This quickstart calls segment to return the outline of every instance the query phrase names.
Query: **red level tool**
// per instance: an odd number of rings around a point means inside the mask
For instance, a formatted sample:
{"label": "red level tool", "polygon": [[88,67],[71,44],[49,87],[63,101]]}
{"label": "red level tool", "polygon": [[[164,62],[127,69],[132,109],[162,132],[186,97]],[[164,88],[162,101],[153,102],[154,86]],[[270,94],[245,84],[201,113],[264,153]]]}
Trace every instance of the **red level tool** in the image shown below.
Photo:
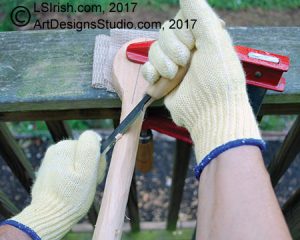
{"label": "red level tool", "polygon": [[[280,92],[284,91],[286,84],[286,80],[282,77],[284,72],[288,71],[290,65],[290,61],[289,57],[276,54],[243,46],[236,46],[235,48],[244,69],[246,76],[247,84],[256,87]],[[143,130],[152,129],[188,143],[193,143],[187,130],[177,126],[169,118],[153,116],[150,116],[144,120],[143,126]],[[135,43],[128,46],[126,54],[128,59],[133,62],[140,64],[143,64],[148,61],[148,53],[151,46],[155,41],[147,41],[145,42]]]}
{"label": "red level tool", "polygon": [[[282,78],[283,73],[288,71],[290,63],[289,57],[263,51],[247,47],[241,46],[236,46],[235,48],[242,63],[246,74],[247,84],[267,89],[276,91],[283,92],[286,84],[285,78]],[[127,58],[131,61],[140,64],[142,64],[148,61],[148,53],[151,46],[155,41],[145,41],[147,42],[136,43],[129,45],[127,49]]]}

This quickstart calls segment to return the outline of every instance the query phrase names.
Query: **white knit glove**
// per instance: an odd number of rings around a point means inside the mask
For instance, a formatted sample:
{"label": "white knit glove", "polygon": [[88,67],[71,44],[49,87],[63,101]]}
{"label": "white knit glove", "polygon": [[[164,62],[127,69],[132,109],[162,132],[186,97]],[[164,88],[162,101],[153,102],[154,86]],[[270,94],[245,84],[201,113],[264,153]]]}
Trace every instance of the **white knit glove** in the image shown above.
{"label": "white knit glove", "polygon": [[[80,136],[79,140],[68,140],[62,141],[50,147],[46,153],[40,168],[37,174],[37,178],[32,189],[32,203],[19,214],[11,219],[30,228],[25,231],[26,232],[32,230],[43,240],[52,240],[61,239],[70,229],[75,224],[87,213],[93,201],[97,184],[101,182],[104,176],[106,165],[105,159],[100,155],[101,137],[93,131],[86,131]],[[23,231],[23,226],[18,227]]]}
{"label": "white knit glove", "polygon": [[[180,0],[181,9],[175,19],[180,19],[184,22],[189,21],[189,29],[169,29],[170,23],[165,23],[161,30],[158,42],[152,45],[149,54],[149,62],[144,65],[142,70],[146,80],[153,84],[160,76],[171,79],[175,76],[180,66],[185,66],[190,56],[190,50],[195,46],[194,52],[189,69],[181,84],[165,98],[165,105],[170,111],[175,123],[188,129],[194,142],[198,165],[195,176],[199,177],[200,173],[209,162],[227,149],[242,145],[254,145],[264,148],[264,143],[261,138],[255,117],[250,106],[246,89],[246,81],[242,66],[234,49],[231,39],[222,22],[205,0]],[[192,29],[192,19],[197,19],[196,23]]]}

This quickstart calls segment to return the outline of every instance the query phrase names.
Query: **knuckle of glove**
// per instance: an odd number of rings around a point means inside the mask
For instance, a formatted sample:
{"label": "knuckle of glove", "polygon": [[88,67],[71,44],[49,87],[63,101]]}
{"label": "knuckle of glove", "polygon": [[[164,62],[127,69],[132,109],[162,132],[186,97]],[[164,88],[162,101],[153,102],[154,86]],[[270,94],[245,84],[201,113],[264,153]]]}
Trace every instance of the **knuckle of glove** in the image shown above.
{"label": "knuckle of glove", "polygon": [[151,47],[149,53],[149,60],[152,65],[153,65],[160,75],[161,76],[168,79],[172,79],[176,76],[178,69],[178,65],[171,60],[161,48],[158,43],[159,42],[155,42]]}
{"label": "knuckle of glove", "polygon": [[81,141],[89,143],[90,142],[94,144],[95,145],[99,145],[99,141],[100,142],[102,141],[102,137],[98,134],[95,132],[91,130],[88,130],[83,133],[82,134],[79,139]]}
{"label": "knuckle of glove", "polygon": [[79,169],[81,166],[88,170],[93,168],[94,166],[98,164],[97,161],[100,157],[100,147],[102,138],[96,133],[93,131],[85,131],[79,138],[78,142],[77,143],[76,154],[76,158],[75,162]]}
{"label": "knuckle of glove", "polygon": [[[168,22],[165,23],[160,31],[159,39],[158,41],[159,45],[165,54],[176,64],[181,66],[185,66],[188,62],[190,57],[190,51],[188,47],[183,43],[180,40],[171,28],[172,24],[169,20]],[[180,31],[182,30],[177,30]]]}
{"label": "knuckle of glove", "polygon": [[100,144],[102,140],[101,136],[96,133],[96,132],[89,130],[87,131],[86,131],[79,137],[77,148],[78,148],[83,151],[81,152],[85,155],[92,155],[92,156],[98,153],[100,153]]}
{"label": "knuckle of glove", "polygon": [[[180,28],[175,28],[174,31],[174,33],[179,40],[190,50],[192,50],[195,46],[195,39],[191,30],[192,26],[188,26],[188,29],[187,27],[184,23],[183,26],[183,27],[179,29]],[[182,12],[183,11],[179,11],[176,16],[175,18],[176,22],[178,20],[184,21],[186,20],[183,15]],[[189,21],[188,23],[190,23]]]}
{"label": "knuckle of glove", "polygon": [[156,69],[150,62],[146,62],[142,67],[142,73],[145,79],[146,80],[151,84],[153,84],[159,79],[160,75]]}
{"label": "knuckle of glove", "polygon": [[[150,84],[154,84],[161,76],[168,79],[173,79],[176,75],[178,71],[178,66],[185,66],[189,61],[191,55],[191,51],[195,45],[195,40],[193,35],[191,31],[185,26],[181,29],[171,29],[171,22],[165,22],[160,31],[159,40],[152,45],[149,52],[149,61],[142,66],[142,73],[144,77]],[[175,19],[180,19],[184,21],[181,11],[179,11]]]}

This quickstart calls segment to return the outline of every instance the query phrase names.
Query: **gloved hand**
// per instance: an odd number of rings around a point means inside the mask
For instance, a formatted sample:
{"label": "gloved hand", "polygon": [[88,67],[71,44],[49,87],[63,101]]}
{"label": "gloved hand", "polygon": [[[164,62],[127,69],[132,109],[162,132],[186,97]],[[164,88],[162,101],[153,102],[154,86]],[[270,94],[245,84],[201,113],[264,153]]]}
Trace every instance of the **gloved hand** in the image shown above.
{"label": "gloved hand", "polygon": [[[244,145],[253,145],[264,148],[264,143],[261,138],[255,117],[250,106],[246,89],[246,81],[242,66],[234,49],[231,39],[222,22],[205,0],[180,0],[181,9],[174,20],[184,22],[184,29],[170,29],[170,22],[165,23],[160,31],[159,41],[151,46],[149,54],[149,62],[144,65],[142,70],[146,80],[153,84],[158,80],[160,76],[171,79],[175,76],[180,66],[186,66],[191,54],[190,50],[195,46],[189,69],[180,85],[165,98],[165,105],[169,110],[175,123],[188,129],[194,142],[198,166],[196,170],[196,175],[199,179],[200,174],[206,165],[221,153],[233,147]],[[198,20],[193,28],[193,19]],[[187,28],[186,21],[190,24]]]}
{"label": "gloved hand", "polygon": [[[30,228],[26,230],[23,225],[16,226],[26,232],[33,230],[42,240],[52,240],[61,239],[70,229],[75,224],[87,213],[93,201],[96,189],[97,183],[100,183],[103,179],[106,167],[106,160],[100,155],[101,137],[93,131],[86,131],[80,136],[79,140],[64,140],[50,147],[47,151],[37,174],[37,178],[32,189],[32,203],[19,214],[11,219]],[[40,239],[37,237],[32,239]]]}

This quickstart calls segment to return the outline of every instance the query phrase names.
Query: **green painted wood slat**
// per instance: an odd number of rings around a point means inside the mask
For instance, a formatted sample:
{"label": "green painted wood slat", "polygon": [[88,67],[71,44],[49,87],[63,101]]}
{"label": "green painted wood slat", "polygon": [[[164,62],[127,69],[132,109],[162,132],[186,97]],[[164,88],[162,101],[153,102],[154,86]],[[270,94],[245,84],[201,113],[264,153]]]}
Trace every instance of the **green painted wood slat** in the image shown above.
{"label": "green painted wood slat", "polygon": [[28,193],[32,184],[32,180],[34,179],[34,172],[33,168],[31,164],[26,157],[23,151],[16,141],[5,123],[0,123],[0,153],[5,161],[19,181],[23,185]]}
{"label": "green painted wood slat", "polygon": [[5,193],[0,190],[0,213],[3,217],[8,218],[12,216],[17,214],[20,210],[15,206],[13,202],[9,199]]}
{"label": "green painted wood slat", "polygon": [[275,156],[268,167],[268,171],[269,171],[273,187],[274,186],[275,187],[283,175],[290,166],[300,152],[300,116],[298,116],[298,117],[290,130],[283,143],[277,154]]}
{"label": "green painted wood slat", "polygon": [[[80,32],[69,30],[60,30],[56,31],[37,31],[15,32],[0,32],[0,112],[10,112],[42,110],[58,110],[104,108],[111,108],[120,107],[120,102],[116,94],[91,88],[93,52],[95,36],[99,34],[109,34],[109,31],[93,30],[87,30]],[[268,104],[286,105],[300,103],[300,83],[299,79],[300,71],[300,27],[258,27],[254,28],[239,27],[230,29],[236,45],[244,45],[290,56],[292,61],[291,69],[286,75],[288,83],[285,94],[269,92],[264,102]]]}
{"label": "green painted wood slat", "polygon": [[298,189],[294,194],[284,205],[282,209],[285,217],[292,236],[294,240],[299,240],[300,238],[300,189]]}
{"label": "green painted wood slat", "polygon": [[167,230],[173,231],[176,230],[177,223],[180,206],[182,199],[185,182],[186,177],[191,153],[192,145],[178,140],[176,142],[176,150],[174,164],[173,168],[172,181],[171,192],[168,212],[167,221]]}

